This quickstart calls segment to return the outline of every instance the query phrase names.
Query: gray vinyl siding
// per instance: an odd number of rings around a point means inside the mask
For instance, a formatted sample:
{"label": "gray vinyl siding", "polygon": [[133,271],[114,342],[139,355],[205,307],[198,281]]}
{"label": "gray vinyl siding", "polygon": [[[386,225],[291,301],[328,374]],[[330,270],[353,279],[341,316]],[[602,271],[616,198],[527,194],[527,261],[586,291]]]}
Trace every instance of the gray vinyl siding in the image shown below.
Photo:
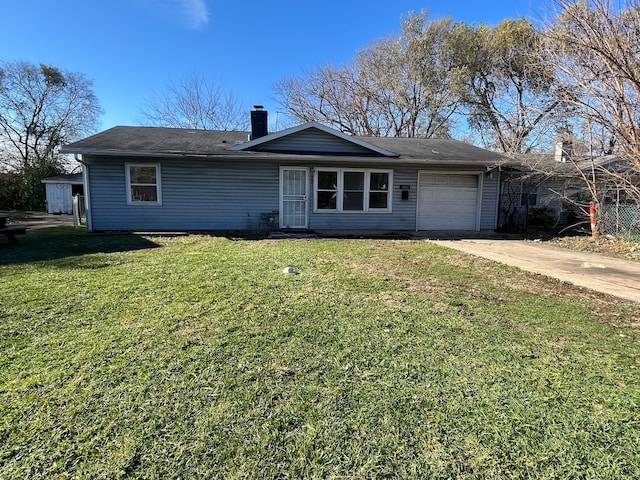
{"label": "gray vinyl siding", "polygon": [[[92,229],[98,231],[122,230],[139,231],[260,230],[271,228],[261,222],[261,216],[279,210],[279,184],[280,166],[294,166],[285,160],[279,161],[275,159],[261,161],[234,159],[154,158],[96,157],[84,156],[89,166],[87,179],[90,193]],[[388,163],[377,163],[341,166],[366,169],[393,170],[392,199],[392,212],[314,212],[314,175],[309,169],[309,228],[320,230],[342,229],[347,230],[415,230],[418,186],[418,171],[429,170],[422,167],[393,164],[394,160],[390,158]],[[126,162],[159,164],[161,181],[161,205],[127,205],[125,170]],[[490,178],[484,174],[482,196],[481,229],[494,229],[496,225],[496,211],[498,175]],[[313,168],[335,168],[335,163],[324,164],[316,158],[304,163],[297,161],[295,166]],[[403,201],[400,185],[409,185],[409,198]]]}
{"label": "gray vinyl siding", "polygon": [[508,222],[509,218],[513,218],[514,226],[524,227],[530,222],[526,215],[531,215],[533,209],[543,209],[548,216],[551,223],[561,225],[567,225],[570,209],[562,202],[562,197],[576,191],[575,186],[563,179],[546,179],[539,184],[533,183],[525,184],[524,189],[537,195],[537,200],[535,205],[528,207],[521,205],[522,181],[517,177],[506,177],[502,189],[500,200],[501,210],[499,219],[501,224],[509,226]]}
{"label": "gray vinyl siding", "polygon": [[565,190],[566,186],[564,181],[551,179],[544,182],[538,187],[538,206],[541,207],[545,206],[555,210],[559,210],[561,206],[561,197]]}
{"label": "gray vinyl siding", "polygon": [[373,155],[373,151],[355,143],[339,138],[316,129],[309,129],[264,143],[253,148],[253,150],[258,151],[297,153],[298,152],[327,154],[356,155]]}
{"label": "gray vinyl siding", "polygon": [[500,173],[496,170],[492,173],[483,175],[483,181],[481,205],[480,226],[480,230],[491,230],[497,228],[497,218],[498,212],[497,205],[499,200],[500,188]]}
{"label": "gray vinyl siding", "polygon": [[[93,230],[137,230],[141,231],[182,230],[260,230],[260,214],[279,209],[279,169],[277,165],[238,162],[221,164],[208,161],[152,159],[145,160],[122,158],[101,158],[99,162],[90,163],[89,174]],[[128,205],[126,199],[125,162],[140,163],[159,163],[161,168],[162,205]]]}

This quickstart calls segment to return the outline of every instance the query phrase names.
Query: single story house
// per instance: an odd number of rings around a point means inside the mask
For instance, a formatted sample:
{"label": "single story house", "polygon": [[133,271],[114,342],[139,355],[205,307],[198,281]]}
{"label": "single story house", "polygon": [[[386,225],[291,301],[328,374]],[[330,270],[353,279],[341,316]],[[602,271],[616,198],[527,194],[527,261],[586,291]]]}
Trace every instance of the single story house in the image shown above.
{"label": "single story house", "polygon": [[71,214],[73,211],[73,197],[77,195],[83,195],[83,177],[82,173],[74,173],[45,178],[40,181],[45,184],[46,192],[46,199],[47,213],[54,214]]}
{"label": "single story house", "polygon": [[306,229],[318,231],[397,231],[446,230],[469,231],[494,230],[497,225],[501,163],[507,160],[500,155],[456,140],[409,138],[382,138],[350,136],[318,123],[312,122],[274,133],[266,132],[266,110],[252,111],[252,132],[220,131],[146,127],[118,126],[63,147],[62,153],[75,154],[84,168],[86,223],[90,231],[258,231],[278,229]]}

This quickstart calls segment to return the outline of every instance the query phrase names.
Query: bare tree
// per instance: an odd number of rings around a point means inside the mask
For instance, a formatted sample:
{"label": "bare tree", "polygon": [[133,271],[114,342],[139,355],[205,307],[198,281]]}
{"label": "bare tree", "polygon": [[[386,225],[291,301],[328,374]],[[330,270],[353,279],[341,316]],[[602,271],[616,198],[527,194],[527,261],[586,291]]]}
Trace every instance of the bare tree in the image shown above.
{"label": "bare tree", "polygon": [[371,47],[360,52],[356,58],[356,64],[361,78],[369,88],[378,108],[388,120],[387,123],[392,126],[390,133],[395,136],[422,137],[449,137],[459,105],[459,99],[448,86],[451,82],[451,66],[446,57],[442,55],[442,50],[445,46],[453,23],[450,18],[427,21],[427,10],[417,14],[412,14],[402,21],[402,34],[397,38],[392,38],[374,43]]}
{"label": "bare tree", "polygon": [[573,115],[583,120],[583,124],[589,126],[589,130],[606,132],[608,140],[604,142],[605,153],[616,153],[640,170],[640,55],[640,0],[627,0],[616,2],[609,0],[593,0],[589,2],[576,2],[565,0],[553,0],[560,12],[547,30],[547,56],[551,65],[555,66],[559,81],[565,86],[562,100],[573,108]]}
{"label": "bare tree", "polygon": [[302,75],[281,80],[275,86],[280,103],[289,114],[301,122],[318,121],[327,124],[344,132],[356,135],[409,137],[438,137],[448,136],[452,116],[458,104],[445,87],[448,69],[437,61],[437,51],[451,23],[448,19],[426,23],[426,13],[406,18],[401,35],[381,40],[358,52],[352,63],[338,67],[328,65],[309,71]]}
{"label": "bare tree", "polygon": [[230,92],[225,92],[222,84],[208,79],[197,73],[193,73],[176,80],[172,80],[163,92],[154,92],[152,96],[141,109],[139,123],[145,125],[212,130],[247,130],[249,126],[248,109]]}
{"label": "bare tree", "polygon": [[60,145],[80,138],[95,131],[102,110],[92,89],[92,83],[83,74],[65,71],[53,66],[16,62],[0,62],[0,174],[4,173],[0,202],[4,208],[39,209],[44,206],[46,192],[40,179],[62,173],[68,168],[67,159],[58,154]]}
{"label": "bare tree", "polygon": [[1,62],[0,67],[0,147],[3,151],[3,157],[17,170],[43,162],[55,160],[60,146],[95,131],[102,110],[92,89],[92,82],[80,73],[64,71],[56,67],[45,65],[36,65],[25,62]]}
{"label": "bare tree", "polygon": [[621,212],[640,206],[640,56],[640,0],[592,0],[588,2],[576,2],[565,0],[553,0],[558,13],[546,29],[547,58],[554,67],[559,81],[563,84],[561,101],[566,105],[572,119],[567,123],[575,125],[579,137],[587,146],[586,159],[573,163],[581,182],[583,191],[588,192],[580,206],[584,211],[589,201],[596,201],[599,220],[605,220],[608,211],[614,211],[616,219]]}
{"label": "bare tree", "polygon": [[370,99],[362,95],[357,74],[353,66],[334,67],[330,65],[326,65],[308,72],[304,76],[287,78],[279,81],[274,88],[280,98],[279,102],[288,115],[303,123],[317,121],[331,126],[341,131],[355,135],[380,135],[380,129],[374,116],[368,115]]}

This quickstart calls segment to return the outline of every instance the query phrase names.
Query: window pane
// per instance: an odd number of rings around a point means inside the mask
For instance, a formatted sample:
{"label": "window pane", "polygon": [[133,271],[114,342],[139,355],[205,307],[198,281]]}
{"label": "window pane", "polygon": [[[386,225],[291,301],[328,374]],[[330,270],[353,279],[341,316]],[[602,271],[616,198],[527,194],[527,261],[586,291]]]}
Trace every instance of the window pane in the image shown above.
{"label": "window pane", "polygon": [[363,192],[345,192],[343,199],[343,210],[358,211],[363,211],[363,200],[364,196]]}
{"label": "window pane", "polygon": [[332,209],[332,210],[336,209],[336,193],[332,192],[319,191],[317,194],[317,208],[320,209]]}
{"label": "window pane", "polygon": [[130,180],[132,184],[142,183],[145,184],[156,184],[156,170],[155,166],[147,167],[132,166],[130,169]]}
{"label": "window pane", "polygon": [[370,190],[385,190],[385,191],[389,189],[388,182],[388,173],[370,173]]}
{"label": "window pane", "polygon": [[283,170],[283,183],[282,187],[283,189],[283,195],[306,195],[306,172],[302,170]]}
{"label": "window pane", "polygon": [[371,192],[369,195],[369,208],[379,208],[384,209],[388,208],[387,200],[388,194],[385,192]]}
{"label": "window pane", "polygon": [[344,172],[344,190],[355,190],[360,191],[364,190],[364,172]]}
{"label": "window pane", "polygon": [[318,174],[318,184],[317,188],[325,190],[337,190],[337,172],[320,171]]}
{"label": "window pane", "polygon": [[135,202],[140,201],[157,202],[157,194],[155,186],[131,186],[131,200]]}

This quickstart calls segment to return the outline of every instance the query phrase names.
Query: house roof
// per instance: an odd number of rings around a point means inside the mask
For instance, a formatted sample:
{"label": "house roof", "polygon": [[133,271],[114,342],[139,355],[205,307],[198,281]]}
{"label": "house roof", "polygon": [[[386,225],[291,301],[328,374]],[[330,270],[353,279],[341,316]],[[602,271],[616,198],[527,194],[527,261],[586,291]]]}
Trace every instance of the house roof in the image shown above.
{"label": "house roof", "polygon": [[367,141],[374,145],[395,152],[400,158],[417,158],[432,159],[442,161],[448,161],[469,160],[484,163],[496,162],[497,158],[507,162],[507,158],[498,153],[483,149],[458,140],[445,139],[406,138],[396,137],[356,137]]}
{"label": "house roof", "polygon": [[520,175],[536,175],[564,177],[573,177],[577,175],[580,170],[584,173],[588,173],[595,169],[596,172],[617,171],[620,173],[630,171],[633,167],[616,155],[605,155],[597,157],[593,157],[585,156],[575,157],[568,161],[557,161],[554,155],[544,154],[528,154],[519,156],[509,163],[511,171]]}
{"label": "house roof", "polygon": [[240,144],[248,140],[249,132],[169,128],[160,127],[117,126],[62,147],[61,153],[99,154],[106,155],[120,155],[124,154],[139,155],[162,154],[167,155],[211,155],[227,153],[227,148],[232,145]]}
{"label": "house roof", "polygon": [[49,177],[45,178],[40,181],[43,183],[56,183],[79,184],[83,184],[83,173],[74,173],[72,174],[67,174]]}
{"label": "house roof", "polygon": [[213,157],[217,156],[262,158],[285,157],[291,161],[306,159],[315,156],[328,160],[360,162],[380,162],[436,164],[455,164],[489,166],[505,163],[509,160],[498,153],[485,150],[457,140],[350,136],[315,122],[311,122],[249,141],[249,132],[181,129],[158,127],[138,127],[118,126],[63,147],[60,152],[90,155],[169,156],[197,157],[202,156]]}

